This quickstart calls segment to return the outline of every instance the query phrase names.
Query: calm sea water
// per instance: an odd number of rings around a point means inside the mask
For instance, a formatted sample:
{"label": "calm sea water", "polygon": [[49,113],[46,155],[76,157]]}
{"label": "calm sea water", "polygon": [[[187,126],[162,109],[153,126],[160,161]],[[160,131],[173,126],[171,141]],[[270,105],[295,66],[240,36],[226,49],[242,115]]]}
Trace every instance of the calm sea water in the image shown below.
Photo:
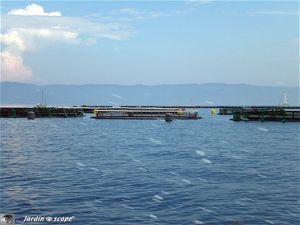
{"label": "calm sea water", "polygon": [[172,123],[157,121],[94,120],[89,118],[47,119],[37,119],[33,121],[25,119],[0,119],[1,129],[1,211],[16,214],[18,224],[50,224],[48,223],[23,223],[24,216],[76,216],[71,224],[85,225],[94,224],[221,224],[229,225],[248,224],[300,224],[300,168],[299,123],[255,122],[231,122],[228,116],[212,116],[204,112],[204,119],[197,121],[176,121]]}

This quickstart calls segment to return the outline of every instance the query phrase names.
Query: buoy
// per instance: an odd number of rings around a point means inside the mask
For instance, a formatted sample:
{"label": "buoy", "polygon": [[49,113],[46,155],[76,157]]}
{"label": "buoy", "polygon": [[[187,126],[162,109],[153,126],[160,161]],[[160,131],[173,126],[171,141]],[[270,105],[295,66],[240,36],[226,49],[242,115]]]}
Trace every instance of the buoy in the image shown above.
{"label": "buoy", "polygon": [[212,111],[210,111],[212,115],[214,115],[218,112],[217,111],[214,107],[213,109],[210,110]]}
{"label": "buoy", "polygon": [[28,119],[33,120],[35,119],[35,112],[33,111],[28,111],[27,116]]}
{"label": "buoy", "polygon": [[178,115],[182,115],[183,113],[181,109],[175,113]]}
{"label": "buoy", "polygon": [[165,116],[165,122],[172,122],[173,120],[173,115],[169,113],[166,113]]}

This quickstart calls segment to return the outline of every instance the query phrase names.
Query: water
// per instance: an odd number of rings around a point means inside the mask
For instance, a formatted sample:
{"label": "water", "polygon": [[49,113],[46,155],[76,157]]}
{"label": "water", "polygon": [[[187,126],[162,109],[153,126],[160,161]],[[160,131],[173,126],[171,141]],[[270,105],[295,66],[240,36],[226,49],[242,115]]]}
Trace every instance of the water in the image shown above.
{"label": "water", "polygon": [[25,216],[74,216],[73,224],[123,224],[233,224],[300,224],[300,184],[299,123],[230,122],[228,116],[212,116],[205,114],[204,119],[197,121],[175,121],[171,124],[160,121],[95,120],[87,118],[47,119],[37,119],[32,121],[25,119],[0,119],[1,129],[1,211],[15,213],[19,224],[31,224],[22,222]]}

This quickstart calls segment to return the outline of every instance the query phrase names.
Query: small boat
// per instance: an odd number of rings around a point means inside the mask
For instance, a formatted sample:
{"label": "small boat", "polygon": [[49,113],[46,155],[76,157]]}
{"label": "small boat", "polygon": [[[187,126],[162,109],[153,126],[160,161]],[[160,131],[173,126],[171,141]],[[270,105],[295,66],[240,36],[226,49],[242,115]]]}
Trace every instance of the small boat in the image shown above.
{"label": "small boat", "polygon": [[38,108],[46,108],[47,107],[46,98],[45,98],[43,90],[41,90],[41,96],[42,94],[41,98],[42,96],[41,101],[41,103],[39,103],[35,106]]}

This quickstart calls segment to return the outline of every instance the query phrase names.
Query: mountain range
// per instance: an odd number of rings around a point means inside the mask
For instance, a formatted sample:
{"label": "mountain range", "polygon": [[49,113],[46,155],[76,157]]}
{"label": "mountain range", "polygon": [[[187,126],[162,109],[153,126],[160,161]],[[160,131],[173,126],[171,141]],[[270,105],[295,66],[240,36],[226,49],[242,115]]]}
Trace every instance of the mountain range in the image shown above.
{"label": "mountain range", "polygon": [[226,84],[216,83],[194,84],[170,85],[155,85],[151,86],[143,85],[112,85],[104,84],[70,85],[41,85],[13,82],[1,82],[0,87],[1,105],[14,105],[31,106],[42,102],[42,93],[48,105],[57,106],[90,105],[111,105],[115,106],[122,105],[277,105],[283,103],[283,92],[286,93],[290,105],[299,105],[299,88],[295,87],[277,87],[259,86],[243,84]]}

